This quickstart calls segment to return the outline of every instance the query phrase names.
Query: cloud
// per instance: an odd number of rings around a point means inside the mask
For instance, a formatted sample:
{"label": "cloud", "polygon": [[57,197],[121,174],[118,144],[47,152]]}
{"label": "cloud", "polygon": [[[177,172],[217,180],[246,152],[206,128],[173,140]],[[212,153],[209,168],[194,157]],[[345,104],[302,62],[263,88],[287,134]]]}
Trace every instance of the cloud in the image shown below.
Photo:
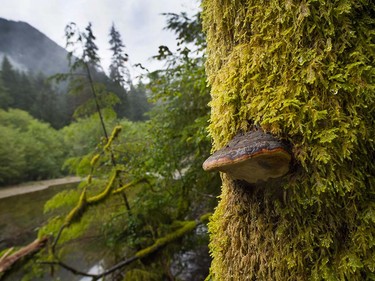
{"label": "cloud", "polygon": [[0,16],[8,19],[27,22],[49,37],[61,46],[65,47],[64,29],[67,24],[74,21],[82,30],[87,26],[88,22],[92,22],[93,31],[97,39],[97,44],[100,50],[100,55],[103,59],[103,65],[106,70],[108,67],[111,55],[109,51],[108,36],[111,25],[114,23],[121,35],[132,63],[141,63],[147,66],[151,67],[155,64],[149,62],[149,58],[157,53],[159,45],[166,45],[170,46],[174,44],[175,35],[173,33],[163,30],[167,21],[161,14],[167,12],[179,13],[185,11],[192,13],[197,11],[198,7],[198,1],[186,0],[129,0],[125,1],[121,0],[41,0],[1,0]]}

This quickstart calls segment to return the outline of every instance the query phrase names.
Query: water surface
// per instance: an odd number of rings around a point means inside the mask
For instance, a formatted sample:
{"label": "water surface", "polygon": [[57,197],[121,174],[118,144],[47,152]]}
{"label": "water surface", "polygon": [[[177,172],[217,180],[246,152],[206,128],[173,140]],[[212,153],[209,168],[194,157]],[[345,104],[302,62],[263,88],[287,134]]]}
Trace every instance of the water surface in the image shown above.
{"label": "water surface", "polygon": [[[68,184],[53,186],[43,190],[22,194],[0,199],[0,251],[10,247],[26,245],[36,239],[39,226],[43,224],[48,220],[48,216],[43,213],[44,204],[51,198],[60,191],[64,189],[69,189],[76,188],[77,182]],[[86,260],[85,253],[81,252],[82,247],[75,247],[76,251],[68,254],[66,262],[72,264],[83,271],[89,271],[97,262],[90,252],[90,259]],[[82,277],[73,275],[65,270],[59,269],[54,274],[55,277],[49,276],[42,278],[37,278],[34,280],[47,280],[76,281],[81,280]],[[19,271],[5,276],[0,280],[9,281],[17,281],[21,280],[24,273],[20,269]]]}

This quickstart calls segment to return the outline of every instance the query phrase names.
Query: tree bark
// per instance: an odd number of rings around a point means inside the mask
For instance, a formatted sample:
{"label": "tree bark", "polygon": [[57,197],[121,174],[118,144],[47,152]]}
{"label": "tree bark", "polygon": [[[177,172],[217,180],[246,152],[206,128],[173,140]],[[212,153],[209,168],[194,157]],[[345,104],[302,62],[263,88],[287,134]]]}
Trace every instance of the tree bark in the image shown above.
{"label": "tree bark", "polygon": [[265,182],[252,184],[236,181],[224,174],[221,199],[209,226],[211,240],[210,245],[212,254],[211,277],[216,280],[365,280],[374,278],[375,196],[375,46],[375,1],[347,1],[319,0],[315,1],[203,0],[203,23],[207,38],[207,57],[206,68],[211,89],[211,116],[209,129],[215,151],[225,147],[234,136],[257,128],[291,144],[293,162],[289,173],[281,183]]}
{"label": "tree bark", "polygon": [[3,273],[8,270],[16,263],[25,257],[30,256],[34,254],[43,248],[46,244],[49,238],[45,237],[44,238],[38,239],[24,247],[23,247],[9,256],[2,257],[0,260],[0,273]]}

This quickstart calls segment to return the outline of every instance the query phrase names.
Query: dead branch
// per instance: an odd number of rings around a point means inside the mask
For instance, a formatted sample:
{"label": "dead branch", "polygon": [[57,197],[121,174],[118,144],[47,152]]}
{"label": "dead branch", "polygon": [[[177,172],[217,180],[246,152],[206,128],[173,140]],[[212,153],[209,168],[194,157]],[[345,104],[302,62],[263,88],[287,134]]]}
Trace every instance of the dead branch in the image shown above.
{"label": "dead branch", "polygon": [[48,240],[48,239],[49,238],[45,237],[44,238],[38,239],[24,247],[23,247],[11,255],[7,252],[8,255],[2,257],[0,261],[0,273],[3,273],[8,270],[17,262],[23,258],[30,255],[34,254],[44,247]]}

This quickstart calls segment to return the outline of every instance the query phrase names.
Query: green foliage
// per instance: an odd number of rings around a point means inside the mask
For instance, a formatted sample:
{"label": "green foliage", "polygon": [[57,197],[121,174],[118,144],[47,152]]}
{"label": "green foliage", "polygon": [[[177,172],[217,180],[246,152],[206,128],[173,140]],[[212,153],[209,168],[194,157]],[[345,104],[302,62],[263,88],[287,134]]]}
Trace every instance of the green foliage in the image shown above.
{"label": "green foliage", "polygon": [[101,69],[100,62],[91,25],[90,23],[84,32],[81,32],[75,23],[70,23],[65,30],[67,42],[67,47],[70,51],[69,56],[72,71],[68,74],[62,74],[55,76],[59,80],[69,80],[70,94],[75,111],[74,118],[86,117],[101,109],[114,110],[119,117],[125,117],[134,121],[145,120],[144,113],[148,111],[149,106],[143,85],[133,85],[130,79],[128,70],[124,64],[128,58],[123,49],[124,47],[119,32],[112,26],[110,34],[110,41],[111,49],[113,53],[110,68],[110,77],[108,78]]}
{"label": "green foliage", "polygon": [[124,117],[132,121],[144,121],[148,119],[147,113],[151,108],[151,104],[148,100],[148,92],[146,86],[140,82],[136,85],[131,84],[129,90],[126,94],[126,100],[122,104],[118,106],[117,112],[119,112],[119,117]]}
{"label": "green foliage", "polygon": [[[66,169],[71,173],[75,173],[80,176],[86,176],[89,172],[91,168],[89,165],[93,153],[99,149],[103,139],[103,132],[99,125],[100,120],[98,114],[94,114],[89,117],[83,118],[79,118],[68,126],[64,127],[61,131],[61,135],[63,136],[65,146],[70,148],[68,152],[66,153],[64,167]],[[111,110],[104,110],[103,112],[105,126],[112,131],[116,121]]]}
{"label": "green foliage", "polygon": [[44,212],[47,213],[52,211],[53,210],[58,209],[64,207],[68,208],[72,208],[76,203],[78,200],[80,194],[78,190],[64,190],[55,195],[54,197],[47,201],[47,202],[44,206]]}
{"label": "green foliage", "polygon": [[1,144],[0,184],[12,184],[30,180],[36,180],[56,177],[61,175],[61,166],[63,162],[65,150],[60,134],[45,123],[40,122],[33,118],[26,112],[16,109],[9,109],[8,111],[0,110],[0,119],[2,132],[4,133],[0,141]]}
{"label": "green foliage", "polygon": [[[102,137],[102,131],[99,125],[99,116],[95,114],[91,116],[86,118],[79,118],[68,126],[64,127],[61,131],[64,138],[64,142],[70,147],[70,151],[69,156],[82,156],[94,150],[100,141]],[[105,121],[106,127],[112,128],[116,122],[110,112],[107,114],[104,110]]]}
{"label": "green foliage", "polygon": [[[66,146],[70,146],[68,165],[82,176],[87,176],[77,191],[55,196],[45,207],[46,212],[54,212],[63,211],[65,215],[51,220],[38,234],[52,233],[55,237],[63,227],[61,238],[56,246],[56,255],[60,257],[64,249],[64,243],[81,236],[100,231],[112,256],[119,261],[131,257],[142,258],[142,262],[133,263],[125,270],[128,278],[165,278],[172,273],[168,271],[176,257],[181,259],[184,252],[194,251],[198,262],[201,256],[208,256],[206,234],[203,227],[199,236],[193,230],[208,217],[200,215],[212,211],[215,204],[219,183],[218,175],[204,173],[201,168],[202,161],[209,155],[210,141],[204,128],[208,122],[209,114],[209,90],[207,86],[202,55],[202,46],[196,42],[188,47],[196,46],[194,50],[187,49],[187,43],[193,43],[185,37],[192,35],[188,32],[192,25],[181,25],[177,22],[191,21],[184,16],[180,18],[173,15],[170,22],[178,34],[183,33],[179,38],[181,49],[166,58],[158,57],[167,63],[166,68],[149,74],[147,85],[138,85],[134,90],[146,92],[154,103],[147,122],[135,122],[106,118],[105,125],[113,131],[108,139],[102,138],[98,127],[99,117],[94,115],[81,118],[62,130]],[[130,209],[124,204],[123,191],[127,192],[127,197]],[[195,30],[197,39],[203,37],[199,30]],[[146,269],[149,275],[143,274]]]}
{"label": "green foliage", "polygon": [[137,252],[135,255],[140,258],[148,256],[150,253],[154,252],[159,249],[168,244],[172,241],[177,239],[183,236],[188,232],[190,232],[196,228],[197,224],[195,221],[188,221],[184,223],[182,227],[174,232],[162,237],[158,239],[150,246]]}
{"label": "green foliage", "polygon": [[[153,107],[149,113],[150,120],[139,129],[141,137],[138,141],[139,149],[138,155],[127,159],[124,163],[126,172],[130,178],[141,178],[147,176],[147,182],[133,188],[135,192],[131,194],[132,212],[122,233],[115,236],[119,244],[130,246],[134,249],[144,248],[151,245],[157,246],[168,234],[178,230],[182,225],[176,228],[175,221],[190,219],[195,219],[201,214],[212,210],[216,202],[215,195],[218,190],[219,180],[217,175],[204,173],[201,168],[202,161],[208,156],[210,149],[210,141],[204,128],[208,122],[209,110],[207,104],[209,100],[209,92],[204,71],[204,59],[201,52],[201,45],[188,52],[185,39],[181,34],[180,48],[175,54],[171,53],[167,56],[160,55],[156,57],[168,63],[165,68],[152,73],[148,77],[150,81],[148,85],[150,98],[153,102]],[[185,239],[179,243],[171,243],[164,249],[158,258],[147,262],[147,267],[163,270],[163,260],[172,260],[180,252],[199,248],[204,246],[204,241],[191,234],[191,239]],[[174,16],[171,20],[184,22],[187,18]],[[123,129],[126,138],[130,138],[127,130]],[[189,34],[188,29],[184,29],[184,34]]]}
{"label": "green foliage", "polygon": [[83,117],[87,117],[93,114],[98,114],[100,119],[101,124],[104,135],[107,139],[107,134],[102,113],[102,109],[113,110],[114,105],[120,101],[116,95],[108,92],[104,83],[98,82],[99,78],[102,79],[107,76],[101,71],[100,59],[97,53],[98,49],[95,43],[95,37],[93,34],[91,23],[85,28],[85,32],[81,32],[75,23],[70,23],[65,27],[66,43],[66,47],[70,49],[68,55],[70,67],[70,73],[66,74],[61,74],[54,76],[58,80],[68,80],[70,83],[70,94],[75,96],[79,100],[74,113],[74,118]]}
{"label": "green foliage", "polygon": [[[95,84],[95,90],[98,95],[97,101],[101,109],[107,111],[106,113],[111,115],[115,118],[116,114],[113,110],[114,106],[120,102],[119,98],[115,94],[110,92],[106,92],[104,85],[99,84]],[[96,109],[97,111],[97,105],[95,99],[89,99],[84,102],[76,107],[73,116],[74,119],[84,118],[94,114],[97,114]]]}
{"label": "green foliage", "polygon": [[0,126],[0,129],[2,133],[2,137],[0,139],[0,145],[1,149],[0,158],[0,184],[5,184],[9,183],[13,180],[24,176],[23,174],[27,166],[26,161],[24,155],[24,145],[23,141],[19,137],[19,131],[13,128],[8,127],[4,126]]}
{"label": "green foliage", "polygon": [[[79,223],[73,224],[69,227],[69,231],[63,231],[58,242],[62,244],[74,241],[76,239],[82,237],[89,231],[90,227],[94,221],[95,214],[89,211],[80,218]],[[51,236],[55,235],[59,232],[61,228],[66,222],[64,218],[59,216],[55,216],[50,219],[46,225],[39,229],[38,233],[38,237]],[[58,253],[62,255],[66,253],[63,246],[60,253]]]}
{"label": "green foliage", "polygon": [[206,66],[212,91],[210,133],[213,137],[215,150],[224,146],[238,132],[247,131],[255,125],[291,143],[296,166],[281,190],[277,191],[270,186],[255,190],[250,194],[226,177],[223,182],[222,198],[210,227],[212,234],[211,248],[214,259],[212,266],[213,278],[219,280],[240,280],[244,278],[266,280],[362,280],[373,277],[374,236],[375,228],[373,222],[364,219],[363,214],[368,211],[374,198],[374,152],[375,69],[373,63],[375,59],[375,6],[373,1],[215,1],[205,0],[204,5],[204,24],[208,40],[208,59]]}
{"label": "green foliage", "polygon": [[[206,40],[205,35],[202,31],[201,13],[198,13],[190,17],[184,12],[180,13],[182,14],[168,13],[162,14],[167,17],[167,22],[166,29],[173,31],[177,36],[177,42],[178,46],[186,47],[187,44],[193,44],[195,48],[199,51],[203,51],[206,47]],[[185,50],[181,48],[180,50]]]}
{"label": "green foliage", "polygon": [[[162,224],[168,224],[174,220],[189,217],[195,217],[197,213],[210,210],[215,201],[208,198],[202,198],[202,193],[213,194],[217,193],[218,180],[217,175],[204,173],[201,168],[201,164],[208,155],[210,148],[210,141],[204,129],[209,117],[209,109],[207,105],[209,98],[209,89],[205,83],[204,62],[200,52],[201,46],[187,53],[185,47],[187,43],[192,43],[187,39],[183,39],[189,34],[190,29],[172,30],[179,34],[181,48],[178,52],[167,57],[157,56],[168,64],[166,68],[149,74],[150,99],[155,103],[149,114],[150,118],[146,125],[147,137],[146,144],[142,153],[143,157],[133,158],[130,164],[132,168],[131,173],[137,175],[148,174],[151,180],[149,188],[138,193],[135,200],[147,208],[141,211],[142,216],[156,233]],[[174,15],[168,19],[171,27],[182,26],[178,23],[172,24],[173,21],[186,21],[185,15],[178,17]],[[159,213],[160,217],[154,214]]]}
{"label": "green foliage", "polygon": [[126,272],[126,274],[123,280],[124,281],[156,281],[161,280],[162,277],[161,274],[153,273],[155,272],[150,272],[149,269],[134,269]]}

